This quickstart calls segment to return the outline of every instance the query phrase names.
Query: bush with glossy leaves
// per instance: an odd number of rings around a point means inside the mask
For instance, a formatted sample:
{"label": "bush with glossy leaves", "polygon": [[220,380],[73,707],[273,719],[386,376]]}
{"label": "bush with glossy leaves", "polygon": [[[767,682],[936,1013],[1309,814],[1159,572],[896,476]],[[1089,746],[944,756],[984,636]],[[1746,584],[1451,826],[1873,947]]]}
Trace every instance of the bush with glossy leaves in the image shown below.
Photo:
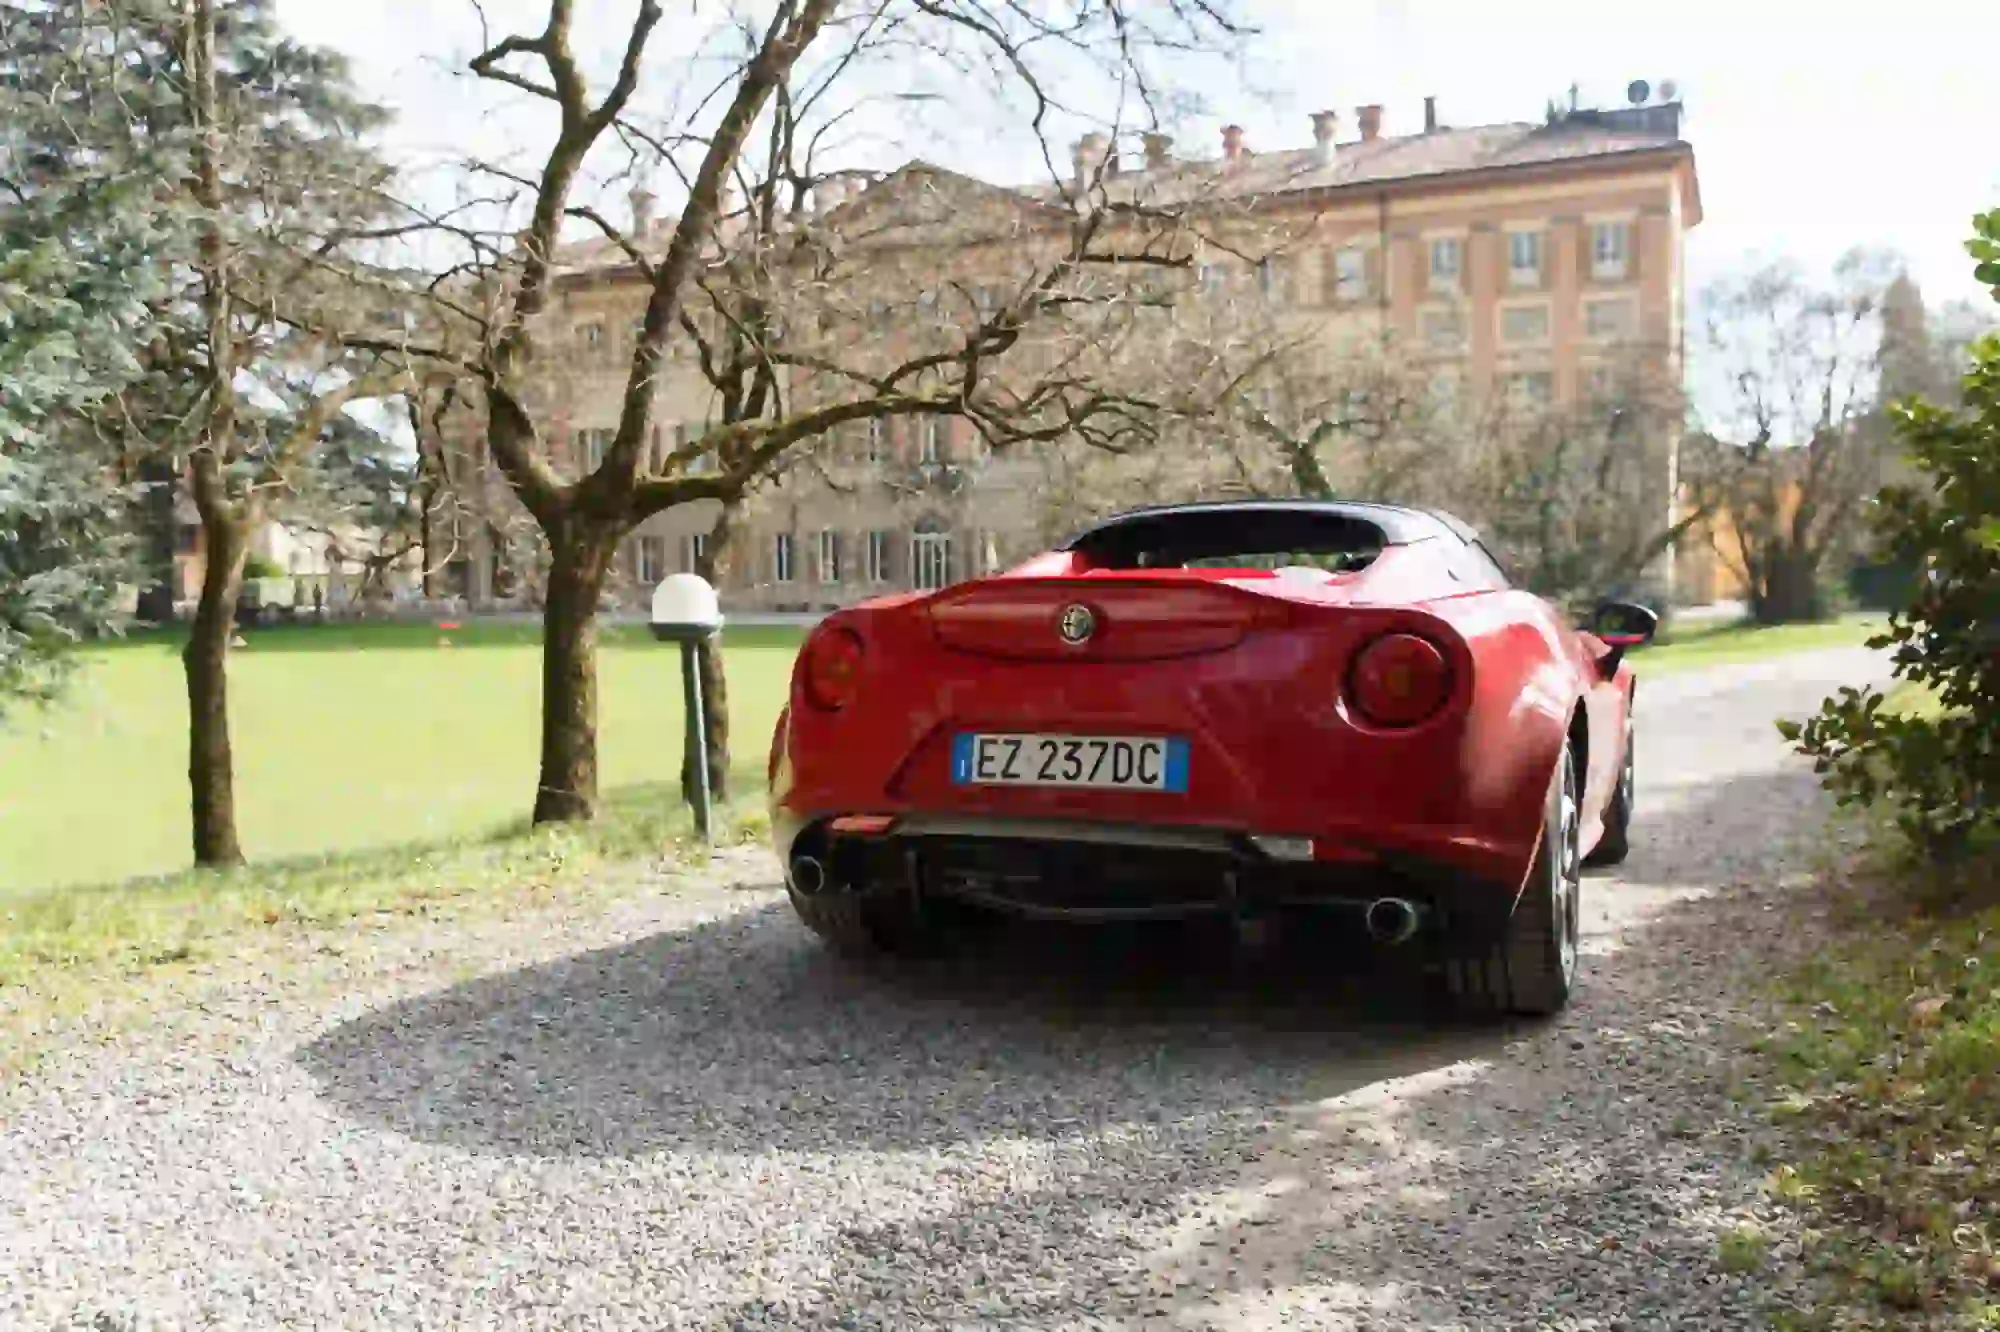
{"label": "bush with glossy leaves", "polygon": [[[1876,688],[1845,688],[1805,722],[1781,722],[1780,731],[1807,755],[1842,803],[1887,807],[1915,847],[1933,855],[1961,852],[1972,841],[2000,830],[2000,333],[1974,343],[1959,406],[1954,410],[1916,400],[1894,407],[1896,434],[1924,478],[1921,484],[1888,487],[1879,498],[1874,527],[1889,558],[1907,560],[1925,570],[1915,595],[1870,645],[1893,649],[1894,675],[1917,686],[1935,707],[1893,708]],[[1979,280],[2000,292],[2000,209],[1976,218],[1977,235],[1969,244]]]}

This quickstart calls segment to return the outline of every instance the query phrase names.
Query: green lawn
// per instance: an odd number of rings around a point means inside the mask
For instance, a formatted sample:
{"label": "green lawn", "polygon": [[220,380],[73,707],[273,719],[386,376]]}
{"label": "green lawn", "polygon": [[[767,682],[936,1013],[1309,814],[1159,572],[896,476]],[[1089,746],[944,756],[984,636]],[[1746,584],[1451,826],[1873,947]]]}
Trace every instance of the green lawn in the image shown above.
{"label": "green lawn", "polygon": [[[451,632],[428,625],[258,629],[230,660],[240,830],[252,860],[461,840],[517,823],[530,808],[535,773],[539,658],[534,624],[483,624]],[[50,714],[19,717],[0,737],[0,895],[172,872],[190,863],[185,768],[185,700],[175,638],[139,638],[95,655],[63,707]],[[641,628],[607,630],[601,665],[600,757],[605,790],[672,804],[682,740],[678,650],[652,642]],[[800,634],[796,629],[749,627],[725,631],[738,784],[757,787]]]}
{"label": "green lawn", "polygon": [[1763,627],[1744,621],[1700,623],[1666,629],[1654,643],[1631,654],[1635,669],[1644,672],[1681,670],[1760,660],[1789,652],[1860,646],[1887,625],[1886,616],[1862,613],[1818,623]]}
{"label": "green lawn", "polygon": [[[240,828],[252,861],[465,839],[516,823],[530,807],[537,743],[538,625],[479,622],[453,631],[425,624],[260,628],[232,655],[231,680]],[[22,717],[0,735],[0,895],[173,872],[189,864],[185,776],[185,701],[174,636],[141,637],[95,655],[66,704],[50,715]],[[605,791],[636,793],[676,780],[682,728],[677,650],[652,642],[638,626],[606,630],[602,662],[601,763]],[[777,626],[727,630],[727,658],[740,785],[755,789],[801,631]],[[1881,621],[1855,617],[1827,624],[1770,629],[1701,625],[1680,631],[1633,656],[1645,673],[1724,664],[1788,651],[1860,643]]]}

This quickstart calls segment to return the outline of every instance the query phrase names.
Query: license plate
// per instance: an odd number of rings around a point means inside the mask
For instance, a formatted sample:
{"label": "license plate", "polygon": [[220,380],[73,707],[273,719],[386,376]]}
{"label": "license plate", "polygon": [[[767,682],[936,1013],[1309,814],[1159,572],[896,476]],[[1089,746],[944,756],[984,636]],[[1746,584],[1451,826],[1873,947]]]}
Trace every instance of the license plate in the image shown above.
{"label": "license plate", "polygon": [[1171,738],[1016,734],[961,733],[954,737],[952,760],[953,782],[960,784],[1041,786],[1186,792],[1188,777],[1188,746],[1185,740]]}

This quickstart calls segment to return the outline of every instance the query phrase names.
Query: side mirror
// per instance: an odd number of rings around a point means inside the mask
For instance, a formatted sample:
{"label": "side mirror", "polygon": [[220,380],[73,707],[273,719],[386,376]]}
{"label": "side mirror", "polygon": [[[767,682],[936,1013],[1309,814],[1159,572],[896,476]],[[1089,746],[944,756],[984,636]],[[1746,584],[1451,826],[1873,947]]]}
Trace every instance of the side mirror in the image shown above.
{"label": "side mirror", "polygon": [[1587,630],[1610,647],[1611,653],[1602,661],[1606,673],[1615,672],[1626,651],[1650,642],[1657,632],[1660,617],[1647,607],[1632,602],[1611,601],[1600,604],[1590,617]]}

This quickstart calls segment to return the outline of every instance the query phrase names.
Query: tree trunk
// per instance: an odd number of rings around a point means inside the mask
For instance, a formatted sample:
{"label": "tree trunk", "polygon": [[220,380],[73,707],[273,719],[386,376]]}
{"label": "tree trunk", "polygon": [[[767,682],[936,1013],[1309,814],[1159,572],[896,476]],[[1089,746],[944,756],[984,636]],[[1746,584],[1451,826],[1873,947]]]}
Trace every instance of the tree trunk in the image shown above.
{"label": "tree trunk", "polygon": [[1752,609],[1755,620],[1764,626],[1819,620],[1825,616],[1818,576],[1818,559],[1810,552],[1787,549],[1772,552],[1761,585],[1753,590]]}
{"label": "tree trunk", "polygon": [[[721,635],[704,640],[697,650],[698,671],[703,692],[703,730],[707,744],[708,786],[712,801],[719,805],[728,798],[729,749],[730,730]],[[686,735],[681,773],[683,797],[692,808],[695,799],[694,766],[697,757],[692,729]]]}
{"label": "tree trunk", "polygon": [[539,777],[532,822],[587,821],[594,816],[598,793],[597,733],[598,687],[596,652],[598,603],[614,543],[594,536],[561,538],[550,536],[551,559],[543,608],[542,738]]}
{"label": "tree trunk", "polygon": [[1300,496],[1304,498],[1330,500],[1337,498],[1332,484],[1325,471],[1318,454],[1316,442],[1290,442],[1283,447],[1293,482]]}
{"label": "tree trunk", "polygon": [[437,599],[438,571],[433,561],[434,543],[434,510],[437,494],[437,481],[425,467],[418,490],[419,518],[418,545],[420,556],[420,594],[427,602]]}
{"label": "tree trunk", "polygon": [[189,704],[189,771],[194,859],[197,865],[212,867],[241,864],[244,860],[237,832],[233,796],[233,760],[228,713],[226,665],[248,543],[248,523],[237,517],[205,515],[206,568],[200,597],[183,658]]}
{"label": "tree trunk", "polygon": [[[730,727],[722,645],[719,636],[703,642],[697,656],[703,694],[703,716],[707,747],[709,791],[714,802],[726,801],[730,766]],[[734,527],[738,514],[738,504],[726,502],[716,520],[695,571],[720,589],[734,554]],[[695,738],[691,732],[685,736],[681,778],[684,799],[692,806],[694,795]]]}

